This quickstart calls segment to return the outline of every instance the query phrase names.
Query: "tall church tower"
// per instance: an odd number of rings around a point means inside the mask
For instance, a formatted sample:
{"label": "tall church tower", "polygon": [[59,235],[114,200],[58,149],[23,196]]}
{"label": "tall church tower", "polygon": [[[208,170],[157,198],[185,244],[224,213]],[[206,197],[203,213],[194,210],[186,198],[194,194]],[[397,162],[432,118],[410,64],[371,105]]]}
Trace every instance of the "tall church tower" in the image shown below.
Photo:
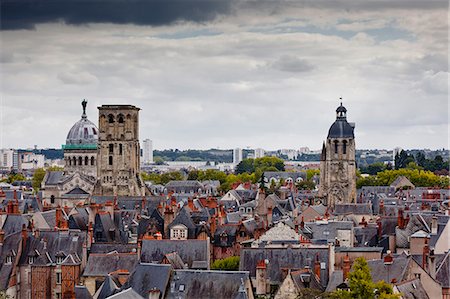
{"label": "tall church tower", "polygon": [[326,204],[333,209],[336,203],[353,203],[356,199],[356,169],[355,154],[354,125],[347,122],[346,108],[341,104],[336,111],[336,120],[332,125],[329,130],[326,142],[323,145],[320,167],[320,174],[319,197],[325,198]]}
{"label": "tall church tower", "polygon": [[103,105],[99,108],[99,128],[98,151],[98,177],[96,186],[94,191],[94,195],[144,196],[147,190],[140,177],[140,157],[139,134],[139,108],[131,105]]}

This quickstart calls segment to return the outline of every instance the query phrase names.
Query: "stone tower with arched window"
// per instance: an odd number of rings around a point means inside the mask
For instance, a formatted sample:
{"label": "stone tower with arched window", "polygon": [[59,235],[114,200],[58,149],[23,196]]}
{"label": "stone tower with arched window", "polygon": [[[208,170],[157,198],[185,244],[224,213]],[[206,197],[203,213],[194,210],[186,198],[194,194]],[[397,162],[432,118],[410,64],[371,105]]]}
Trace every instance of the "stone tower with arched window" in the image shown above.
{"label": "stone tower with arched window", "polygon": [[103,105],[99,108],[99,128],[98,153],[97,182],[94,191],[94,195],[142,196],[146,194],[146,189],[140,177],[140,157],[139,134],[139,108],[131,105]]}
{"label": "stone tower with arched window", "polygon": [[325,200],[325,203],[333,209],[336,203],[350,203],[355,202],[356,196],[356,171],[355,152],[354,123],[347,123],[346,108],[341,104],[336,111],[336,120],[332,125],[329,130],[326,142],[324,142],[322,150],[320,168],[320,175],[319,196]]}

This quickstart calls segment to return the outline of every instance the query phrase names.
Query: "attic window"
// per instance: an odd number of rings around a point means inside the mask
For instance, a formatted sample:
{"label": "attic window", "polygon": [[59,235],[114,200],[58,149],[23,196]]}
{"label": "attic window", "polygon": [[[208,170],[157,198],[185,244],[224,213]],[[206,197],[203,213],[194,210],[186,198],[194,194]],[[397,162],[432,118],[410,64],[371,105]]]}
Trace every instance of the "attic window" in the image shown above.
{"label": "attic window", "polygon": [[182,283],[179,287],[179,291],[182,292],[184,292],[185,288],[185,285],[183,284]]}
{"label": "attic window", "polygon": [[8,255],[7,257],[6,255],[6,259],[5,264],[12,264],[12,256]]}
{"label": "attic window", "polygon": [[28,262],[30,265],[34,263],[34,257],[33,256],[29,256],[28,258]]}
{"label": "attic window", "polygon": [[57,264],[61,264],[63,261],[63,257],[61,256],[57,256],[56,258],[56,262]]}

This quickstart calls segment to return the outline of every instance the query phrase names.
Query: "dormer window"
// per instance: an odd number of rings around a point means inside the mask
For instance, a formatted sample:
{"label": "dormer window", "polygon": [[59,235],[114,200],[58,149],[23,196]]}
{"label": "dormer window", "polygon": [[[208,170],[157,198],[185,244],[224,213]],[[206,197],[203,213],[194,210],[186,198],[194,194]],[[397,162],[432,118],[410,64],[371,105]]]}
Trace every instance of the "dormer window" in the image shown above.
{"label": "dormer window", "polygon": [[62,256],[57,256],[56,258],[56,262],[57,264],[61,264],[63,261],[64,257]]}
{"label": "dormer window", "polygon": [[172,227],[170,231],[170,239],[173,240],[186,240],[188,235],[187,232],[187,227],[181,224],[180,224]]}
{"label": "dormer window", "polygon": [[32,265],[34,262],[34,257],[33,256],[29,256],[28,259],[28,264]]}
{"label": "dormer window", "polygon": [[9,255],[7,256],[6,257],[5,264],[9,265],[12,264],[12,257],[13,256]]}

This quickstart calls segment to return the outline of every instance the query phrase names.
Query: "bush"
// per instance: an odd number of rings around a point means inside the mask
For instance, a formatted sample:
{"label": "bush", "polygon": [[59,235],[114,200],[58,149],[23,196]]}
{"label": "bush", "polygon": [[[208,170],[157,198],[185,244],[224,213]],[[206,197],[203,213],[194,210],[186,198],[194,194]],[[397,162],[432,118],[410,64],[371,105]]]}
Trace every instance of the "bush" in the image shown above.
{"label": "bush", "polygon": [[233,256],[231,257],[227,257],[229,258],[215,260],[211,266],[211,269],[214,270],[235,271],[239,270],[239,268],[240,256]]}

